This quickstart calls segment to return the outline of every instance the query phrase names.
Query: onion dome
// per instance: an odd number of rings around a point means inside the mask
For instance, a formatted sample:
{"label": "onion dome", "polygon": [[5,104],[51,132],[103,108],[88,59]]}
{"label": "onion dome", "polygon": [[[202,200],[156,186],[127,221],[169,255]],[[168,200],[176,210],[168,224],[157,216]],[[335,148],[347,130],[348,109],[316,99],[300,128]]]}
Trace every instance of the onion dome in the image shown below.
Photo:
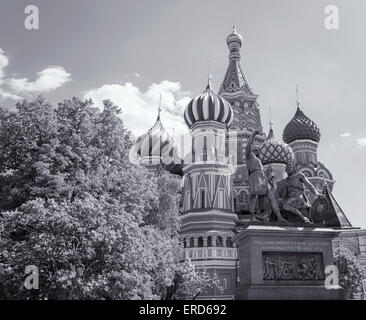
{"label": "onion dome", "polygon": [[211,87],[211,78],[209,77],[207,86],[204,92],[191,100],[187,106],[184,113],[184,118],[187,125],[190,128],[196,124],[201,123],[209,122],[213,121],[227,128],[229,128],[233,120],[234,114],[231,106],[229,102],[222,97],[215,93]]}
{"label": "onion dome", "polygon": [[159,105],[158,117],[156,121],[152,128],[151,128],[144,134],[137,139],[134,147],[137,154],[142,158],[161,158],[165,164],[167,164],[171,163],[171,160],[167,163],[164,162],[164,159],[172,159],[172,160],[176,159],[177,155],[178,148],[175,139],[167,133],[162,124],[160,118],[160,113],[161,109]]}
{"label": "onion dome", "polygon": [[294,160],[294,155],[293,151],[289,145],[277,139],[274,135],[272,125],[270,131],[267,138],[262,145],[260,149],[260,153],[259,157],[263,165],[271,164],[276,163],[288,164]]}
{"label": "onion dome", "polygon": [[290,143],[296,140],[311,140],[315,142],[319,142],[321,134],[319,129],[315,123],[304,114],[300,108],[300,104],[298,101],[298,107],[296,112],[294,116],[291,120],[286,126],[283,133],[283,139],[285,143]]}
{"label": "onion dome", "polygon": [[239,45],[239,49],[241,46],[243,41],[243,37],[238,33],[236,31],[236,27],[234,24],[232,33],[228,35],[226,41],[229,48],[230,50],[232,46],[235,46]]}

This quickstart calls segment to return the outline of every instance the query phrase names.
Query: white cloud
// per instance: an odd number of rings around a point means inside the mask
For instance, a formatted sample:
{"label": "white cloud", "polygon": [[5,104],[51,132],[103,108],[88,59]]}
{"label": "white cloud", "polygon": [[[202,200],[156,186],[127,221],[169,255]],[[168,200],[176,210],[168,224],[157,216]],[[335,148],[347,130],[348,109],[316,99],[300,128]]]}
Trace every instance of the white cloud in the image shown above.
{"label": "white cloud", "polygon": [[60,87],[71,80],[71,74],[67,72],[63,67],[59,66],[50,66],[39,72],[35,81],[30,81],[26,78],[18,78],[20,79],[13,78],[8,81],[8,83],[11,89],[17,92],[48,92],[52,90],[56,89]]}
{"label": "white cloud", "polygon": [[5,75],[4,69],[8,66],[9,62],[9,60],[4,51],[0,48],[0,85],[2,84],[3,80],[3,79]]}
{"label": "white cloud", "polygon": [[345,137],[349,137],[352,135],[348,132],[345,132],[341,134],[340,137],[345,138]]}
{"label": "white cloud", "polygon": [[135,72],[134,75],[136,78],[140,78],[140,74],[137,72]]}
{"label": "white cloud", "polygon": [[21,97],[15,94],[3,91],[0,87],[0,97],[4,99],[9,99],[7,98],[14,100],[18,100],[22,99]]}
{"label": "white cloud", "polygon": [[151,84],[145,92],[141,91],[138,87],[129,82],[122,85],[118,84],[106,84],[98,88],[89,90],[84,94],[84,98],[91,98],[98,107],[102,107],[102,101],[109,98],[114,104],[119,106],[122,110],[122,118],[127,128],[131,130],[136,137],[144,133],[153,126],[157,117],[157,111],[159,103],[159,95],[162,94],[162,105],[161,120],[166,130],[171,134],[175,130],[176,137],[187,133],[188,131],[183,118],[183,113],[186,106],[190,100],[189,93],[182,90],[180,83],[166,80]]}
{"label": "white cloud", "polygon": [[33,81],[31,81],[26,78],[7,78],[4,70],[9,64],[9,58],[0,47],[0,98],[18,100],[23,98],[19,95],[25,95],[31,93],[49,92],[60,87],[71,80],[71,74],[67,72],[62,66],[49,66],[37,73],[37,78]]}
{"label": "white cloud", "polygon": [[361,147],[366,147],[366,137],[361,137],[363,138],[358,138],[357,141],[358,146]]}

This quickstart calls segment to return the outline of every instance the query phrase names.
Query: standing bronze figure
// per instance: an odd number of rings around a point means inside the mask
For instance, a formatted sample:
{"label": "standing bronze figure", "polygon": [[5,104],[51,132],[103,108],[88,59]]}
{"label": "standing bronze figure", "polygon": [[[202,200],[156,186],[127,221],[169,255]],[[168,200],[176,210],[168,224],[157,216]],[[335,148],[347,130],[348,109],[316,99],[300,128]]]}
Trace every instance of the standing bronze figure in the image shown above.
{"label": "standing bronze figure", "polygon": [[269,199],[271,206],[277,217],[278,222],[282,222],[286,221],[281,215],[280,210],[275,197],[273,189],[268,180],[262,164],[259,158],[259,150],[257,147],[253,147],[255,137],[259,132],[257,129],[250,138],[246,147],[246,151],[245,155],[246,159],[247,167],[249,175],[249,209],[251,216],[251,220],[254,221],[255,212],[259,196],[265,196]]}

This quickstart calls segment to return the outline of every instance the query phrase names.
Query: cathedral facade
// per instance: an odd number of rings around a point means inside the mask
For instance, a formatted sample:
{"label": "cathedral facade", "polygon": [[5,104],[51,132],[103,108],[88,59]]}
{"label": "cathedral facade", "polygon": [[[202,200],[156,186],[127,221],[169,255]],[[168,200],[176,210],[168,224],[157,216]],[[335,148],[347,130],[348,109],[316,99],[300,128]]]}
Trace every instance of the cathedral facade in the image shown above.
{"label": "cathedral facade", "polygon": [[[274,170],[277,181],[286,178],[286,165],[294,162],[298,171],[303,173],[319,191],[323,193],[330,203],[329,216],[324,218],[328,225],[348,231],[346,239],[353,238],[352,244],[361,242],[355,240],[360,232],[353,228],[332,194],[334,183],[333,174],[318,160],[317,151],[321,136],[320,131],[315,122],[306,116],[298,98],[296,112],[285,127],[281,138],[276,136],[271,123],[269,133],[264,133],[257,96],[250,87],[241,65],[241,48],[244,40],[234,27],[232,32],[227,37],[226,41],[229,51],[228,68],[217,94],[212,87],[210,77],[203,93],[193,98],[184,111],[183,116],[190,133],[191,144],[189,152],[179,156],[177,144],[164,128],[159,114],[153,127],[145,134],[137,139],[135,150],[141,164],[147,167],[150,171],[167,170],[182,177],[183,207],[181,213],[180,239],[183,249],[183,258],[190,258],[194,264],[208,272],[216,274],[224,288],[223,292],[207,291],[199,296],[204,299],[232,299],[234,290],[239,285],[237,248],[234,241],[235,227],[238,221],[249,221],[248,207],[249,199],[249,191],[248,173],[245,157],[245,151],[248,140],[253,132],[257,130],[261,133],[256,137],[255,144],[260,149],[260,159],[264,167],[271,166]],[[359,250],[355,244],[352,249]]]}

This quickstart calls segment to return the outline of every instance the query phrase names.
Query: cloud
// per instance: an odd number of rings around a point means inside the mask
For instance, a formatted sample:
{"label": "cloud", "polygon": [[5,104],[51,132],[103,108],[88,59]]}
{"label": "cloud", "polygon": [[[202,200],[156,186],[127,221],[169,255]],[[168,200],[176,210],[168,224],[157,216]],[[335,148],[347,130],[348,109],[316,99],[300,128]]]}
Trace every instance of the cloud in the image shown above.
{"label": "cloud", "polygon": [[91,98],[98,107],[102,108],[102,100],[109,99],[115,104],[119,106],[122,110],[122,118],[127,128],[131,130],[136,137],[144,133],[153,126],[157,117],[157,112],[159,104],[159,95],[162,94],[162,103],[161,120],[165,129],[171,134],[175,130],[176,136],[186,134],[188,130],[184,122],[183,113],[186,106],[190,100],[189,93],[182,90],[180,83],[166,80],[157,83],[152,83],[145,92],[130,82],[123,84],[106,84],[98,88],[89,90],[84,94],[84,98]]}
{"label": "cloud", "polygon": [[10,88],[16,92],[48,92],[52,90],[56,89],[62,86],[71,80],[71,74],[67,72],[63,67],[59,66],[50,66],[39,72],[35,81],[30,81],[26,78],[18,78],[20,79],[13,78],[8,81]]}
{"label": "cloud", "polygon": [[340,137],[345,138],[345,137],[349,137],[352,135],[348,132],[345,132],[341,134]]}
{"label": "cloud", "polygon": [[9,99],[7,98],[14,100],[18,100],[22,99],[21,97],[15,94],[3,91],[0,87],[0,97],[4,99]]}
{"label": "cloud", "polygon": [[71,74],[67,72],[62,66],[49,66],[38,72],[35,80],[31,81],[26,78],[12,78],[6,77],[5,69],[9,64],[9,58],[0,47],[0,99],[9,99],[18,100],[23,98],[23,96],[32,93],[48,92],[62,86],[71,80]]}
{"label": "cloud", "polygon": [[141,75],[137,72],[135,72],[134,75],[136,78],[140,78]]}
{"label": "cloud", "polygon": [[358,138],[357,141],[358,146],[361,147],[366,147],[366,137],[361,137],[363,138]]}
{"label": "cloud", "polygon": [[4,69],[8,66],[9,62],[9,60],[4,51],[0,48],[0,85],[1,85],[5,76],[5,74]]}

